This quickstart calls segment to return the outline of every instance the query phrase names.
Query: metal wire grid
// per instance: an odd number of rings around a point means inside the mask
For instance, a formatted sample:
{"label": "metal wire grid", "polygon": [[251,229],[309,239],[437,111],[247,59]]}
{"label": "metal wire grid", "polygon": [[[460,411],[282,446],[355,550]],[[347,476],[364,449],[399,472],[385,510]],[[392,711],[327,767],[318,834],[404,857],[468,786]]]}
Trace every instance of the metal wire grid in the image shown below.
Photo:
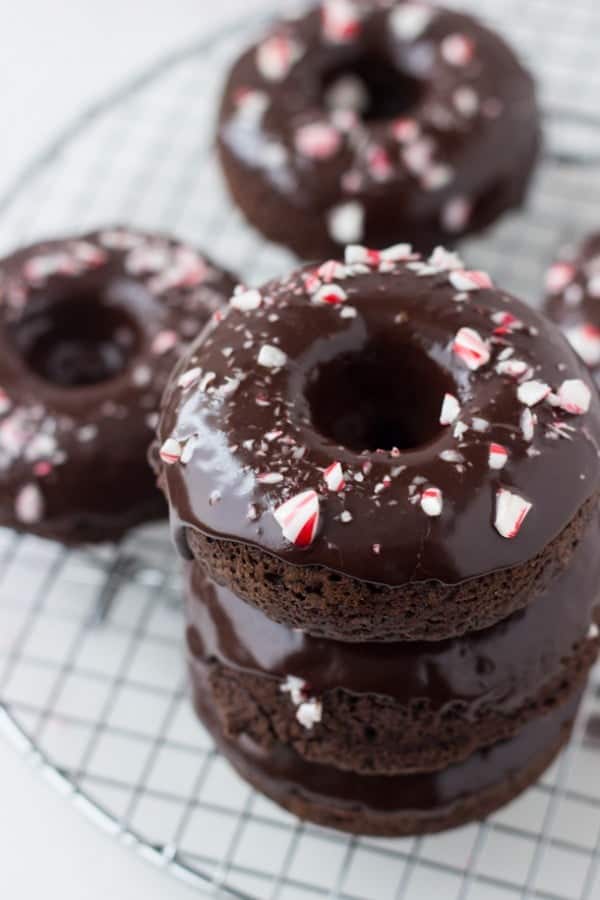
{"label": "metal wire grid", "polygon": [[[0,532],[0,728],[86,816],[155,863],[215,896],[292,900],[324,897],[333,900],[510,900],[537,897],[553,900],[596,900],[600,894],[600,669],[596,671],[570,748],[534,788],[486,822],[435,837],[399,840],[352,839],[297,821],[243,784],[214,749],[209,737],[194,719],[185,696],[177,566],[163,527],[141,530],[117,547],[74,553],[51,543]],[[27,169],[0,205],[0,245],[3,250],[23,241],[120,220],[176,232],[204,246],[249,280],[258,281],[290,265],[288,253],[264,243],[244,226],[224,195],[211,152],[214,103],[225,68],[255,22],[183,51],[91,111]],[[600,78],[597,35],[600,31],[600,8],[591,0],[564,4],[558,0],[473,0],[470,5],[509,35],[538,72],[549,122],[550,146],[527,212],[506,219],[491,237],[470,242],[464,252],[507,286],[536,302],[543,268],[560,242],[596,226],[600,197],[600,172],[593,166],[560,164],[562,156],[599,157],[600,133],[593,128]]]}

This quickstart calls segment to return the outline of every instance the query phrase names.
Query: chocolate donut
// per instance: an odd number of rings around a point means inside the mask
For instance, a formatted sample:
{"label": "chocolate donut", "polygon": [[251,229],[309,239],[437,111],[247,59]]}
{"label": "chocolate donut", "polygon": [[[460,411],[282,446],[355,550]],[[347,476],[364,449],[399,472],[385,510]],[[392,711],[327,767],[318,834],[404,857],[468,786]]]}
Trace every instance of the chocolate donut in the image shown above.
{"label": "chocolate donut", "polygon": [[[488,629],[441,642],[345,643],[317,638],[274,622],[208,577],[198,564],[188,564],[187,635],[190,675],[195,691],[211,699],[226,739],[237,741],[245,734],[267,753],[278,743],[287,745],[305,760],[365,774],[389,775],[437,770],[460,762],[483,747],[511,738],[526,724],[580,690],[598,653],[598,633],[590,624],[600,590],[600,519],[598,515],[576,552],[571,565],[536,602]],[[319,727],[304,727],[301,704],[318,704]]]}
{"label": "chocolate donut", "polygon": [[267,36],[240,56],[229,76],[221,106],[218,143],[223,170],[233,197],[250,222],[269,239],[286,245],[306,260],[335,255],[343,245],[360,241],[379,248],[400,237],[424,250],[486,227],[507,210],[521,205],[540,146],[540,125],[533,80],[501,38],[471,17],[427,4],[389,0],[327,0],[300,18],[275,22]]}
{"label": "chocolate donut", "polygon": [[167,510],[146,460],[147,448],[156,425],[159,400],[170,372],[183,348],[231,293],[232,280],[188,246],[163,236],[119,227],[67,239],[44,242],[20,250],[0,261],[0,524],[70,544],[117,539],[130,527],[164,515]]}
{"label": "chocolate donut", "polygon": [[484,273],[464,270],[455,255],[439,250],[426,262],[403,244],[382,252],[350,247],[345,261],[304,268],[259,290],[237,292],[221,322],[209,328],[178,366],[165,395],[159,431],[161,481],[167,493],[179,549],[201,561],[209,576],[278,622],[330,639],[350,641],[443,640],[487,627],[543,596],[570,566],[577,547],[596,517],[599,482],[600,402],[588,374],[558,330],[535,311],[495,287]]}
{"label": "chocolate donut", "polygon": [[420,835],[457,827],[472,820],[483,818],[510,801],[536,780],[551,763],[569,738],[582,692],[577,692],[566,702],[549,710],[524,726],[515,737],[478,751],[463,762],[434,772],[392,776],[364,775],[306,761],[287,745],[276,742],[267,752],[247,735],[240,735],[237,740],[227,739],[207,699],[199,669],[194,685],[194,701],[197,714],[212,735],[221,750],[242,777],[267,796],[299,817],[319,824],[355,834],[387,836]]}
{"label": "chocolate donut", "polygon": [[600,385],[600,232],[586,237],[580,244],[564,248],[547,272],[546,285],[545,312],[562,330],[574,349],[592,372],[595,382]]}

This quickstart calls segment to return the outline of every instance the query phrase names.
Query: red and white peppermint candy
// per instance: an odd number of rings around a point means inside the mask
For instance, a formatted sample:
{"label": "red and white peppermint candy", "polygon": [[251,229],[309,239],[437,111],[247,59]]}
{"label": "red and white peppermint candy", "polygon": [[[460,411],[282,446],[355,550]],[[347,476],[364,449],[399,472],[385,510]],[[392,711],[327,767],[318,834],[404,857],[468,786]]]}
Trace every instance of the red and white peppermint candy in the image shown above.
{"label": "red and white peppermint candy", "polygon": [[15,499],[14,508],[16,517],[19,522],[26,524],[34,524],[38,522],[43,518],[44,510],[44,502],[42,494],[36,483],[31,483],[23,486],[19,491]]}
{"label": "red and white peppermint candy", "polygon": [[178,379],[178,386],[184,390],[188,389],[198,382],[201,376],[202,372],[199,367],[195,367],[181,374]]}
{"label": "red and white peppermint candy", "polygon": [[565,335],[573,348],[583,361],[589,366],[595,366],[600,364],[600,328],[590,323],[584,323],[584,324],[572,327],[565,331]]}
{"label": "red and white peppermint candy", "polygon": [[316,122],[302,126],[296,133],[295,145],[298,152],[304,157],[315,160],[324,160],[333,157],[338,151],[341,145],[341,136],[338,130],[331,124],[322,122]]}
{"label": "red and white peppermint candy", "polygon": [[319,523],[320,515],[319,498],[317,492],[313,490],[307,490],[296,495],[273,511],[273,515],[280,526],[284,537],[298,547],[308,547],[315,538]]}
{"label": "red and white peppermint candy", "polygon": [[342,245],[357,243],[362,239],[364,232],[365,209],[359,202],[352,201],[336,206],[330,210],[328,216],[328,227],[329,233],[333,240]]}
{"label": "red and white peppermint candy", "polygon": [[432,19],[434,14],[434,10],[425,5],[414,3],[402,3],[391,11],[389,21],[392,32],[399,39],[405,41],[413,41],[420,37],[425,31]]}
{"label": "red and white peppermint candy", "polygon": [[322,718],[322,702],[316,698],[311,698],[299,705],[296,712],[296,717],[298,721],[305,729],[310,730],[317,724],[321,722]]}
{"label": "red and white peppermint candy", "polygon": [[520,384],[517,390],[518,401],[529,407],[535,406],[547,397],[551,393],[551,389],[549,385],[539,380],[530,380]]}
{"label": "red and white peppermint candy", "polygon": [[456,234],[465,230],[470,222],[472,211],[472,203],[467,197],[461,196],[456,196],[449,199],[441,211],[441,223],[445,230],[451,234]]}
{"label": "red and white peppermint candy", "polygon": [[475,47],[474,42],[469,38],[462,34],[451,34],[444,38],[440,46],[442,56],[446,62],[453,66],[459,67],[467,65],[473,59]]}
{"label": "red and white peppermint candy", "polygon": [[494,287],[490,277],[487,273],[481,271],[455,270],[449,273],[449,281],[456,290],[469,292]]}
{"label": "red and white peppermint candy", "polygon": [[368,170],[372,178],[376,181],[385,181],[390,179],[393,175],[394,167],[391,159],[386,149],[381,146],[373,146],[368,149],[366,156],[366,161]]}
{"label": "red and white peppermint candy", "polygon": [[564,381],[557,391],[558,403],[561,409],[574,415],[581,415],[588,412],[591,400],[591,392],[588,386],[580,379],[570,379]]}
{"label": "red and white peppermint candy", "polygon": [[380,259],[387,262],[397,262],[409,260],[413,257],[412,245],[407,243],[399,243],[386,248],[380,251]]}
{"label": "red and white peppermint candy", "polygon": [[478,332],[473,329],[466,327],[462,327],[457,333],[452,347],[453,351],[458,357],[462,359],[470,370],[475,371],[488,362],[490,358],[490,349],[488,343],[482,339]]}
{"label": "red and white peppermint candy", "polygon": [[328,490],[335,492],[339,492],[342,491],[345,485],[345,478],[341,463],[338,461],[334,461],[324,470],[323,475]]}
{"label": "red and white peppermint candy", "polygon": [[268,485],[280,483],[283,479],[283,475],[281,473],[271,472],[265,472],[257,474],[257,479],[259,483]]}
{"label": "red and white peppermint candy", "polygon": [[176,332],[171,330],[165,330],[158,333],[152,342],[151,349],[154,354],[161,355],[165,354],[175,347],[178,342],[178,336]]}
{"label": "red and white peppermint candy", "polygon": [[508,451],[506,447],[498,443],[492,442],[489,447],[489,452],[488,461],[490,469],[498,470],[502,469],[505,465],[508,459]]}
{"label": "red and white peppermint candy", "polygon": [[321,286],[317,292],[313,295],[311,299],[313,303],[335,305],[343,303],[347,300],[347,294],[339,285],[333,284]]}
{"label": "red and white peppermint candy", "polygon": [[546,275],[546,288],[549,293],[554,294],[559,294],[574,280],[576,273],[575,267],[572,264],[564,262],[557,262],[550,267]]}
{"label": "red and white peppermint candy", "polygon": [[455,422],[460,414],[461,408],[459,403],[456,397],[450,393],[446,393],[444,396],[439,420],[441,425],[449,425]]}
{"label": "red and white peppermint candy", "polygon": [[168,465],[173,465],[180,461],[182,454],[182,447],[178,440],[171,437],[165,440],[159,451],[159,455],[162,461]]}
{"label": "red and white peppermint candy", "polygon": [[259,308],[262,303],[262,297],[259,291],[255,289],[246,290],[242,289],[236,291],[230,300],[230,306],[235,309],[242,311],[253,311]]}
{"label": "red and white peppermint candy", "polygon": [[498,362],[495,368],[498,374],[507,376],[511,378],[518,379],[522,377],[531,370],[526,361],[515,359],[506,359]]}
{"label": "red and white peppermint candy", "polygon": [[438,517],[441,515],[443,508],[443,500],[442,493],[439,488],[431,486],[427,488],[421,493],[420,504],[422,511],[427,515],[431,517]]}
{"label": "red and white peppermint candy", "polygon": [[520,426],[523,437],[526,442],[530,442],[533,440],[535,427],[535,418],[529,407],[526,407],[523,411],[520,418]]}
{"label": "red and white peppermint candy", "polygon": [[362,25],[360,15],[356,5],[352,0],[324,0],[322,7],[322,27],[325,38],[332,43],[348,43],[354,41],[360,33]]}
{"label": "red and white peppermint candy", "polygon": [[360,245],[348,245],[345,250],[345,261],[347,265],[365,265],[374,266],[379,265],[381,258],[381,251],[370,249]]}
{"label": "red and white peppermint candy", "polygon": [[279,348],[265,343],[260,350],[257,359],[258,364],[266,368],[281,368],[287,361],[287,354]]}
{"label": "red and white peppermint candy", "polygon": [[420,127],[418,123],[415,119],[407,117],[402,117],[395,120],[392,126],[392,133],[394,138],[401,144],[408,144],[414,141],[418,138],[420,131]]}
{"label": "red and white peppermint candy", "polygon": [[256,63],[261,76],[270,81],[282,81],[287,75],[302,54],[300,46],[288,36],[280,34],[269,37],[259,46],[256,56]]}
{"label": "red and white peppermint candy", "polygon": [[496,494],[496,508],[494,526],[502,537],[509,539],[516,537],[532,507],[531,503],[521,496],[505,488],[499,488]]}
{"label": "red and white peppermint candy", "polygon": [[348,275],[347,267],[337,260],[329,260],[319,266],[317,273],[320,279],[326,283],[329,284],[337,279],[345,279]]}
{"label": "red and white peppermint candy", "polygon": [[513,314],[507,311],[501,311],[493,314],[491,318],[496,325],[494,330],[494,334],[499,335],[503,335],[512,333],[523,328],[523,323]]}

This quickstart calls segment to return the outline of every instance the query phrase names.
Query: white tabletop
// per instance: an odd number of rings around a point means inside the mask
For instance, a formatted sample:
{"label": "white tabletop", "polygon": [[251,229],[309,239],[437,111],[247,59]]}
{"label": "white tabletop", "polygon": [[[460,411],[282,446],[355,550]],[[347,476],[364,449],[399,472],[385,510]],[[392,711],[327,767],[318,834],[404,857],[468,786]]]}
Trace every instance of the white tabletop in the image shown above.
{"label": "white tabletop", "polygon": [[[0,26],[2,34],[0,116],[3,125],[0,146],[0,193],[35,152],[43,149],[45,143],[85,106],[160,56],[237,15],[266,5],[260,0],[221,0],[209,9],[205,0],[176,0],[175,4],[159,0],[112,0],[61,0],[60,4],[23,0],[2,7]],[[37,776],[4,741],[0,741],[0,793],[3,808],[0,817],[0,844],[3,848],[1,881],[4,894],[12,900],[34,900],[43,895],[69,900],[105,900],[111,898],[177,900],[199,895],[148,865],[83,819],[70,804]]]}

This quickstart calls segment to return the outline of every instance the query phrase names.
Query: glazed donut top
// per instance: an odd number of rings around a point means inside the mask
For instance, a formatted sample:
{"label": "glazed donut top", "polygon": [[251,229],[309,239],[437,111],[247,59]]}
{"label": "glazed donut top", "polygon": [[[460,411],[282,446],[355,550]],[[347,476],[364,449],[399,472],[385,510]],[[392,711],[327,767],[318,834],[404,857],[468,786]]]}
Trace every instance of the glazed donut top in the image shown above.
{"label": "glazed donut top", "polygon": [[546,281],[546,312],[562,329],[570,343],[581,358],[595,373],[596,381],[599,377],[600,363],[600,233],[589,235],[579,246],[566,247],[548,271]]}
{"label": "glazed donut top", "polygon": [[[116,463],[148,443],[155,428],[160,398],[171,370],[181,352],[231,291],[232,279],[214,269],[194,249],[165,237],[117,227],[75,238],[45,242],[18,251],[0,262],[0,484],[21,486],[15,501],[16,520],[29,525],[42,519],[49,505],[67,509],[84,483],[91,490],[90,461],[119,469]],[[71,470],[68,481],[47,476]],[[48,483],[43,493],[39,485],[45,478]],[[115,470],[115,491],[119,474]]]}
{"label": "glazed donut top", "polygon": [[225,316],[181,362],[165,395],[160,427],[164,476],[172,509],[184,523],[207,534],[255,545],[291,563],[323,566],[359,579],[390,585],[433,579],[452,583],[529,560],[561,531],[599,484],[600,403],[589,376],[559,331],[534,311],[493,286],[485,273],[465,271],[456,255],[438,249],[427,262],[401,244],[381,252],[350,246],[345,261],[304,268],[259,290],[237,291]]}
{"label": "glazed donut top", "polygon": [[511,160],[531,153],[532,122],[538,121],[533,80],[503,40],[471,17],[427,4],[376,0],[328,0],[301,18],[278,22],[264,40],[244,54],[233,68],[225,93],[221,115],[220,137],[232,152],[254,169],[263,170],[273,189],[284,192],[299,205],[328,211],[330,237],[341,245],[361,241],[370,199],[401,191],[403,215],[421,220],[437,214],[442,199],[441,223],[449,235],[466,231],[475,212],[472,199],[494,190],[503,171],[511,172]]}

